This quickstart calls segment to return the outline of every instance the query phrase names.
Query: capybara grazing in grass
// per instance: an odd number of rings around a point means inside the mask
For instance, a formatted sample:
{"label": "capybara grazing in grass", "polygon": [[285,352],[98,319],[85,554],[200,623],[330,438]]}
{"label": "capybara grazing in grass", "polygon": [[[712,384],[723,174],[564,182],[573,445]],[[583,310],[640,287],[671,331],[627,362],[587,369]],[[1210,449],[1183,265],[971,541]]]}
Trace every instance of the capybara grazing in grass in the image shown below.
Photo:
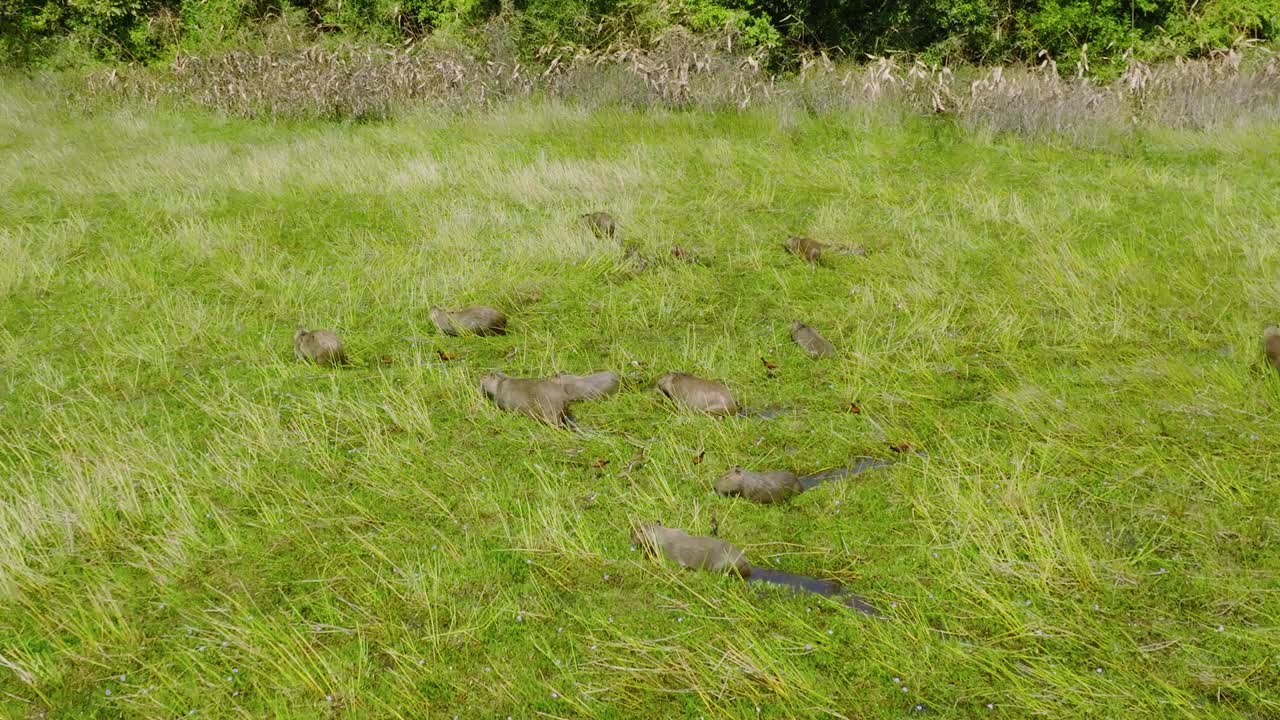
{"label": "capybara grazing in grass", "polygon": [[787,500],[803,491],[798,477],[795,473],[783,470],[760,472],[750,471],[737,466],[716,479],[714,486],[716,493],[725,496],[741,496],[759,504],[771,504]]}
{"label": "capybara grazing in grass", "polygon": [[839,583],[777,570],[752,566],[741,549],[729,542],[712,537],[693,536],[681,530],[664,527],[656,523],[647,523],[634,528],[631,540],[648,555],[672,561],[686,568],[741,577],[749,581],[783,586],[795,591],[806,591],[840,599],[844,605],[869,615],[879,615],[878,611],[864,599],[846,592]]}
{"label": "capybara grazing in grass", "polygon": [[663,375],[657,379],[656,385],[661,392],[677,404],[712,415],[734,415],[738,413],[738,406],[730,391],[721,383],[697,377],[690,374],[676,372]]}
{"label": "capybara grazing in grass", "polygon": [[619,375],[611,371],[603,371],[587,375],[576,375],[565,373],[558,374],[553,380],[561,385],[569,397],[569,401],[600,398],[617,392],[620,386]]}
{"label": "capybara grazing in grass", "polygon": [[455,311],[450,311],[437,307],[430,308],[430,316],[435,325],[446,335],[455,336],[466,334],[481,335],[498,335],[505,334],[507,326],[507,318],[500,310],[487,306],[474,306]]}
{"label": "capybara grazing in grass", "polygon": [[619,235],[619,227],[617,222],[613,216],[606,212],[591,212],[581,216],[582,221],[592,232],[597,238],[604,239],[618,239]]}
{"label": "capybara grazing in grass", "polygon": [[743,552],[732,544],[716,538],[693,536],[681,530],[664,527],[655,523],[648,523],[635,528],[632,536],[633,542],[649,555],[665,558],[687,568],[712,572],[734,574],[745,576],[751,571]]}
{"label": "capybara grazing in grass", "polygon": [[1280,327],[1272,325],[1265,328],[1263,334],[1263,343],[1266,356],[1274,368],[1280,371]]}
{"label": "capybara grazing in grass", "polygon": [[790,325],[790,334],[793,340],[809,355],[815,359],[835,354],[835,346],[813,328],[805,323],[797,321]]}
{"label": "capybara grazing in grass", "polygon": [[308,360],[322,367],[330,367],[348,364],[348,360],[341,340],[333,331],[321,329],[307,331],[302,326],[298,326],[295,332],[294,339],[295,354],[300,359]]}
{"label": "capybara grazing in grass", "polygon": [[736,466],[718,478],[714,484],[715,491],[722,496],[741,496],[756,503],[769,504],[785,501],[826,481],[855,475],[890,465],[890,461],[867,457],[858,457],[850,467],[826,470],[803,476],[784,470],[754,472]]}
{"label": "capybara grazing in grass", "polygon": [[799,236],[790,236],[783,245],[792,254],[802,258],[811,264],[816,264],[820,258],[824,247],[823,244],[810,238]]}
{"label": "capybara grazing in grass", "polygon": [[572,424],[573,420],[567,407],[571,399],[562,384],[553,379],[512,378],[499,371],[481,376],[480,385],[484,393],[502,410],[520,412],[555,426],[562,426],[567,422]]}

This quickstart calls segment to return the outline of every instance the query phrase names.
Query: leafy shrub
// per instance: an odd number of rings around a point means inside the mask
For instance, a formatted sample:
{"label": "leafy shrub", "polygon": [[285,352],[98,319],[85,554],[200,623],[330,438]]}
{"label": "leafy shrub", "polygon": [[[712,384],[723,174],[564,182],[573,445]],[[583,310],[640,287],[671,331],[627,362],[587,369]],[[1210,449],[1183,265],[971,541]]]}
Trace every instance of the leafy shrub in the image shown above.
{"label": "leafy shrub", "polygon": [[500,0],[405,0],[399,4],[401,16],[412,22],[418,30],[459,30],[474,26],[500,12]]}
{"label": "leafy shrub", "polygon": [[215,47],[237,30],[245,19],[251,18],[258,11],[262,9],[256,0],[206,0],[200,3],[188,2],[181,3],[182,29],[186,36],[186,44],[195,47]]}
{"label": "leafy shrub", "polygon": [[171,18],[182,0],[0,0],[0,59],[28,60],[48,52],[54,39],[63,38],[73,46],[83,48],[90,56],[113,60],[142,61],[153,59],[173,38],[162,31],[165,18]]}
{"label": "leafy shrub", "polygon": [[1280,3],[1275,0],[1212,0],[1197,6],[1198,11],[1174,18],[1170,28],[1170,34],[1181,51],[1196,54],[1203,54],[1218,48],[1230,47],[1240,40],[1263,40],[1280,38]]}
{"label": "leafy shrub", "polygon": [[739,47],[747,49],[765,49],[777,47],[783,38],[770,18],[759,12],[753,13],[747,8],[709,0],[689,0],[677,8],[675,15],[676,21],[696,32],[712,34],[721,33],[737,39]]}
{"label": "leafy shrub", "polygon": [[318,33],[398,45],[436,32],[467,39],[476,48],[493,47],[493,29],[501,26],[504,37],[499,47],[527,60],[543,54],[651,46],[672,28],[682,27],[736,49],[771,49],[771,68],[796,68],[805,54],[818,51],[855,58],[901,51],[919,54],[926,62],[998,64],[1052,57],[1068,72],[1087,60],[1098,75],[1120,73],[1125,52],[1133,47],[1141,57],[1197,56],[1244,41],[1269,41],[1280,37],[1280,2],[1269,0],[887,0],[873,4],[857,0],[457,0],[0,0],[0,57],[27,61],[47,55],[52,47],[72,48],[94,58],[150,62],[170,55],[178,46],[189,51],[234,48],[266,18],[296,17]]}

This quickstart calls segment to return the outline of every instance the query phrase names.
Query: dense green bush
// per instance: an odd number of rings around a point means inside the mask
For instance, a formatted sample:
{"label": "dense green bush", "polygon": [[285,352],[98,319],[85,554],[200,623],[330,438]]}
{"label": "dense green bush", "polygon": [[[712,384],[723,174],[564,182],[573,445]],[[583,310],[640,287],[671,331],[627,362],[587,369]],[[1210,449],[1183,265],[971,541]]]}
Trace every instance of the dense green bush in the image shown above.
{"label": "dense green bush", "polygon": [[180,0],[0,0],[0,52],[8,59],[28,60],[42,56],[51,51],[54,41],[75,44],[94,56],[110,59],[144,59],[161,46],[174,39],[164,37],[164,23],[156,20],[158,16],[180,4]]}
{"label": "dense green bush", "polygon": [[729,39],[737,47],[771,49],[775,61],[818,49],[855,56],[902,51],[918,53],[930,61],[995,63],[1034,59],[1046,51],[1068,70],[1086,48],[1095,68],[1114,62],[1131,46],[1141,55],[1198,54],[1245,40],[1274,40],[1280,33],[1280,2],[1273,0],[895,0],[867,4],[864,0],[594,0],[0,0],[0,52],[7,60],[30,61],[49,57],[54,50],[77,57],[138,61],[156,60],[177,46],[197,50],[237,43],[263,19],[290,15],[315,31],[395,43],[439,31],[465,38],[501,15],[508,43],[527,56],[546,46],[575,46],[595,49],[647,44],[673,24]]}
{"label": "dense green bush", "polygon": [[1213,0],[1207,4],[1201,4],[1196,14],[1182,13],[1170,18],[1171,39],[1179,44],[1177,48],[1181,52],[1196,53],[1228,46],[1239,39],[1280,40],[1280,0]]}

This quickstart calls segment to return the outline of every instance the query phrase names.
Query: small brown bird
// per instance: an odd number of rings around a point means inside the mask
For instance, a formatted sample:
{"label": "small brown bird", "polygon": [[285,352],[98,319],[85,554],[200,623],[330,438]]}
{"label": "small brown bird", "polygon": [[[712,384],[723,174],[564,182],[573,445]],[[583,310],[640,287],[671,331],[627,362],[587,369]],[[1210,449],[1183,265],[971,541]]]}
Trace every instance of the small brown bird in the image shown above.
{"label": "small brown bird", "polygon": [[455,336],[466,334],[481,335],[505,335],[507,324],[507,317],[500,311],[490,306],[473,306],[455,311],[450,311],[437,307],[430,308],[430,316],[435,325],[446,335]]}
{"label": "small brown bird", "polygon": [[322,367],[329,367],[349,364],[341,339],[333,331],[321,329],[308,331],[299,325],[296,329],[294,337],[295,354],[300,359],[310,361]]}
{"label": "small brown bird", "polygon": [[731,393],[723,384],[684,373],[667,373],[657,379],[656,385],[660,391],[673,401],[688,408],[713,415],[734,415],[738,413],[738,406]]}
{"label": "small brown bird", "polygon": [[1263,344],[1265,353],[1273,367],[1280,371],[1280,327],[1272,325],[1265,328],[1263,334]]}
{"label": "small brown bird", "polygon": [[836,350],[833,344],[824,338],[820,333],[810,326],[802,322],[797,321],[790,324],[790,334],[793,340],[808,354],[815,359],[835,354]]}
{"label": "small brown bird", "polygon": [[792,254],[802,258],[811,264],[817,263],[821,255],[824,245],[810,238],[798,236],[790,236],[785,242],[784,247]]}
{"label": "small brown bird", "polygon": [[592,212],[580,216],[584,223],[593,233],[598,239],[617,239],[619,233],[618,223],[608,212]]}

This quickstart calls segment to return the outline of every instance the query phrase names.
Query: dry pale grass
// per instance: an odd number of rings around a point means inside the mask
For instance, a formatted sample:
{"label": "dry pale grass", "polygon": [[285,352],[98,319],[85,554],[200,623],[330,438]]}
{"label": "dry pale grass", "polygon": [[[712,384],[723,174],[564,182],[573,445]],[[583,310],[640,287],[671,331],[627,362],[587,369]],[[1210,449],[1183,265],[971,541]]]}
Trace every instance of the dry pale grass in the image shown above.
{"label": "dry pale grass", "polygon": [[952,116],[971,128],[1088,140],[1133,126],[1213,129],[1280,118],[1280,58],[1255,49],[1247,63],[1243,52],[1228,48],[1204,58],[1152,65],[1127,55],[1125,70],[1112,82],[1098,82],[1087,75],[1087,59],[1065,76],[1050,57],[1033,67],[953,69],[895,57],[872,57],[862,64],[838,63],[822,54],[804,57],[796,74],[782,77],[768,73],[761,57],[730,54],[716,41],[693,36],[676,27],[647,48],[544,48],[536,65],[485,60],[459,47],[427,43],[406,48],[290,47],[261,51],[235,51],[207,56],[181,55],[165,73],[115,69],[91,74],[86,88],[90,96],[174,97],[232,115],[360,120],[384,118],[411,105],[426,105],[457,110],[535,96],[556,99],[589,108],[674,108],[721,110],[773,107],[783,112],[837,112],[882,110]]}

